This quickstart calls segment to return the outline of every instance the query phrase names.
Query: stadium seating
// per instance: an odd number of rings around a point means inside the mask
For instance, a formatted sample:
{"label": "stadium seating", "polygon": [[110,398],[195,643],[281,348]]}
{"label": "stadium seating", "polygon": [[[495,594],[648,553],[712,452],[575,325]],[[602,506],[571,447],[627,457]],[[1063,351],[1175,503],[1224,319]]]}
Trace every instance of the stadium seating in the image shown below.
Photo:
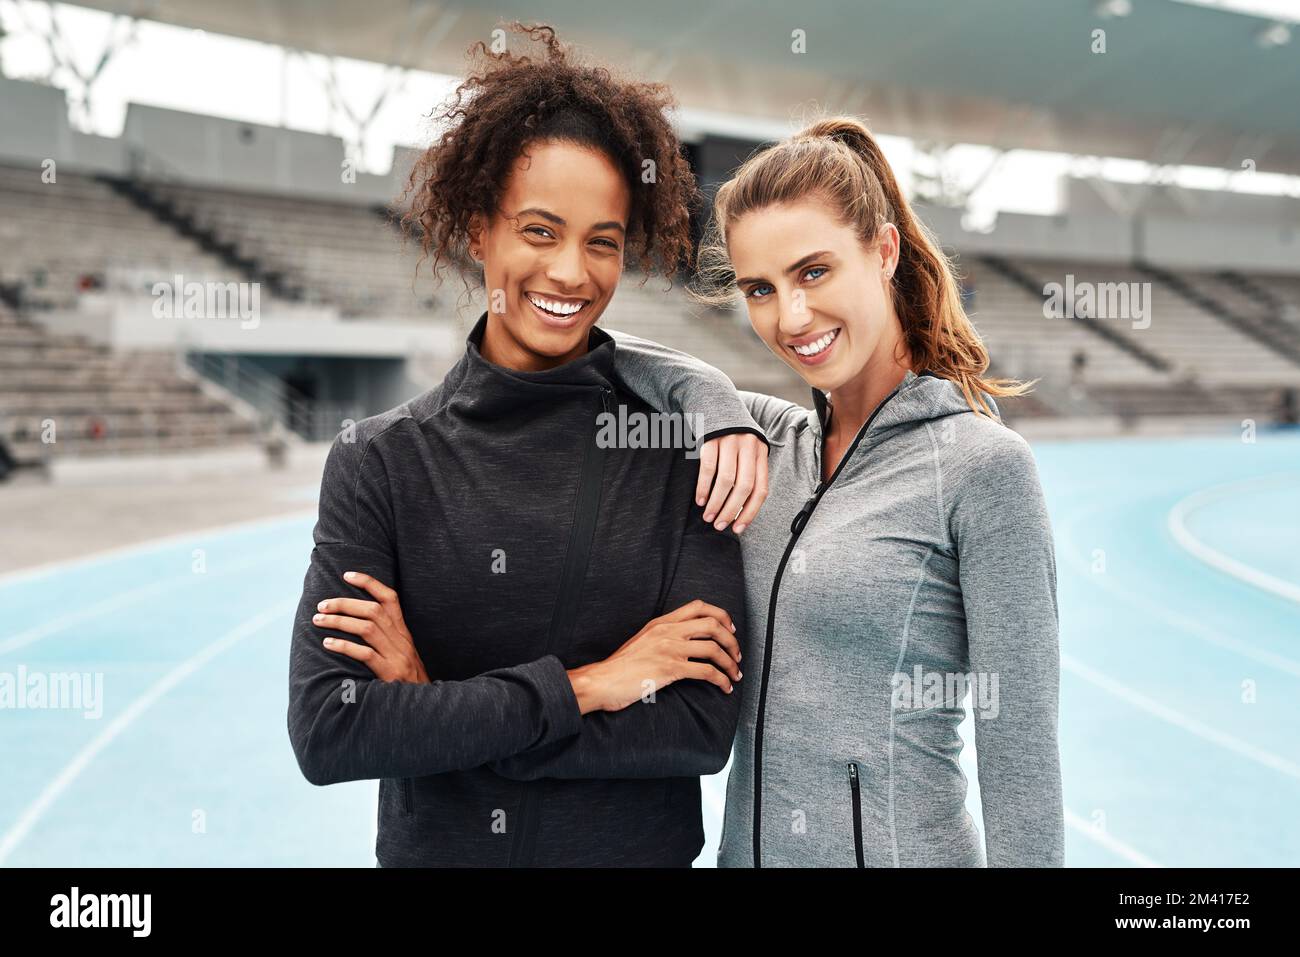
{"label": "stadium seating", "polygon": [[427,271],[421,271],[422,282],[415,281],[419,249],[414,240],[404,249],[398,231],[385,221],[383,212],[371,206],[199,188],[171,183],[149,183],[147,189],[223,241],[233,243],[242,255],[256,259],[263,267],[283,276],[306,303],[336,306],[344,317],[366,317],[428,315],[437,305],[429,289]]}
{"label": "stadium seating", "polygon": [[[399,233],[374,204],[227,190],[159,180],[115,181],[61,171],[55,184],[43,183],[37,167],[0,166],[0,297],[9,303],[0,313],[0,410],[6,435],[21,459],[36,460],[51,454],[189,447],[250,439],[257,431],[235,406],[176,369],[171,353],[114,353],[75,337],[50,334],[23,313],[76,306],[82,291],[105,288],[149,293],[153,283],[182,273],[188,281],[245,282],[274,274],[277,309],[304,303],[360,319],[391,318],[456,323],[455,289],[431,285],[416,242],[404,246]],[[1040,381],[1033,394],[1000,402],[1007,418],[1111,414],[1123,417],[1184,415],[1267,416],[1280,405],[1282,389],[1300,387],[1300,277],[1261,273],[1181,271],[1023,256],[966,256],[957,261],[969,293],[968,312],[990,350],[993,375]],[[695,304],[681,285],[629,271],[602,323],[687,351],[724,370],[739,387],[810,404],[808,386],[755,337],[741,307],[722,311]],[[1078,284],[1149,283],[1151,323],[1144,328],[1131,316],[1072,321],[1043,314],[1048,283],[1064,283],[1068,274]],[[40,443],[41,422],[55,419],[60,440],[53,448]]]}
{"label": "stadium seating", "polygon": [[[1276,353],[1217,316],[1183,297],[1177,290],[1136,267],[1022,259],[1018,260],[1025,270],[1044,283],[1064,283],[1067,274],[1073,275],[1075,284],[1089,282],[1098,285],[1114,283],[1150,284],[1150,325],[1139,329],[1127,318],[1101,318],[1096,321],[1113,324],[1121,333],[1170,362],[1174,379],[1190,379],[1209,385],[1239,383],[1247,370],[1256,384],[1277,385],[1300,382],[1300,366]],[[1127,373],[1121,376],[1106,375],[1105,380],[1132,379]],[[1058,321],[1043,318],[1040,305],[1039,320],[1050,323]],[[1141,379],[1150,380],[1146,369]]]}
{"label": "stadium seating", "polygon": [[40,169],[0,166],[0,207],[5,211],[0,221],[0,283],[22,286],[24,303],[36,308],[73,307],[83,285],[132,290],[147,294],[155,281],[171,281],[177,273],[196,281],[238,281],[245,278],[215,256],[164,228],[149,214],[96,179],[59,171],[54,183],[43,183]]}
{"label": "stadium seating", "polygon": [[54,335],[39,326],[20,319],[7,305],[0,304],[0,435],[18,463],[39,463],[55,457],[183,450],[250,442],[257,437],[257,426],[219,396],[209,395],[194,378],[176,370],[174,353],[130,351],[115,355],[78,337]]}

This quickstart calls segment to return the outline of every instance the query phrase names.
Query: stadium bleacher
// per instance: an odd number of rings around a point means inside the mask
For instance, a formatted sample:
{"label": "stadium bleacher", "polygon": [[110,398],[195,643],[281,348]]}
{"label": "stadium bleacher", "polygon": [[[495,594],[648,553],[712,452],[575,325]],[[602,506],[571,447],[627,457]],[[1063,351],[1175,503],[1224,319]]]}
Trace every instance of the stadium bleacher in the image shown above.
{"label": "stadium bleacher", "polygon": [[[187,179],[174,154],[170,166],[60,169],[55,183],[46,183],[37,164],[8,159],[0,167],[0,301],[0,340],[4,345],[0,408],[3,433],[20,460],[113,451],[182,449],[258,438],[257,424],[235,396],[201,379],[169,349],[152,351],[100,343],[46,328],[45,317],[82,309],[88,294],[119,292],[148,297],[155,282],[257,283],[276,317],[328,315],[358,322],[391,319],[453,327],[457,344],[481,306],[478,296],[456,299],[457,280],[436,288],[418,265],[419,244],[403,242],[380,200],[401,177],[374,177],[365,190],[327,194],[265,183],[259,188]],[[1039,381],[1032,394],[999,402],[1008,421],[1109,416],[1124,424],[1146,417],[1269,417],[1300,384],[1300,277],[1271,270],[1184,268],[1060,253],[1022,241],[1020,251],[956,250],[972,319],[990,349],[992,375]],[[739,387],[809,404],[808,387],[755,337],[741,309],[713,310],[694,303],[681,286],[629,272],[603,323],[687,351],[726,371]],[[1043,313],[1049,283],[1064,283],[1068,275],[1077,286],[1134,283],[1149,291],[1150,325],[1129,316],[1048,317]],[[231,136],[230,122],[142,109],[152,135],[165,135],[168,122],[210,124],[216,136]],[[41,423],[53,417],[60,425],[58,446],[39,442]],[[334,141],[313,142],[325,170]],[[445,368],[455,357],[447,354],[429,365]]]}
{"label": "stadium bleacher", "polygon": [[413,282],[419,250],[413,242],[403,249],[398,231],[386,222],[384,209],[363,205],[202,188],[167,182],[147,184],[147,189],[220,239],[234,244],[241,255],[256,259],[283,278],[297,299],[313,304],[336,306],[343,316],[357,317],[429,315],[438,306],[436,297]]}
{"label": "stadium bleacher", "polygon": [[58,171],[54,183],[43,182],[40,169],[0,166],[0,197],[5,215],[0,220],[0,283],[22,286],[24,302],[35,308],[71,307],[87,287],[127,289],[148,293],[153,282],[180,274],[199,281],[236,281],[243,278],[215,256],[165,230],[151,216],[93,177]]}
{"label": "stadium bleacher", "polygon": [[259,426],[225,398],[214,396],[199,382],[176,368],[174,354],[143,351],[114,352],[71,336],[58,336],[20,318],[9,306],[0,303],[0,433],[17,463],[41,463],[53,456],[79,456],[200,449],[254,440]]}

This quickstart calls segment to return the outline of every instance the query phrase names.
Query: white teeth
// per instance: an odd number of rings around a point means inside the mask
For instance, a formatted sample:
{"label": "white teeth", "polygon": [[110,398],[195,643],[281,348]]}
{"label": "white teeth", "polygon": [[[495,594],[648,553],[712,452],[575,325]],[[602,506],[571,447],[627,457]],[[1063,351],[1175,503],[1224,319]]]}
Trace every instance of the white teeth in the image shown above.
{"label": "white teeth", "polygon": [[559,316],[571,316],[585,307],[586,302],[566,303],[548,300],[528,294],[529,301],[539,308],[549,313]]}
{"label": "white teeth", "polygon": [[838,336],[838,328],[826,334],[817,340],[806,345],[792,347],[799,355],[810,356],[817,355],[829,346],[832,341]]}

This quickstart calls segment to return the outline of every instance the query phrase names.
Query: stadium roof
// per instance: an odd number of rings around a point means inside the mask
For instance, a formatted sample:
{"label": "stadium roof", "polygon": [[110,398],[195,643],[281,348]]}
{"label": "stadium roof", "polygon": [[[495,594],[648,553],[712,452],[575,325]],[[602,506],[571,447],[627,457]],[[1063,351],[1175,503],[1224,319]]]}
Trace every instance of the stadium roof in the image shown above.
{"label": "stadium roof", "polygon": [[[809,106],[859,114],[877,131],[940,143],[967,142],[1239,169],[1247,158],[1260,170],[1300,174],[1300,43],[1266,47],[1256,41],[1270,20],[1166,0],[1109,0],[1132,11],[1126,16],[1102,18],[1098,0],[809,0],[793,6],[779,0],[668,0],[602,4],[584,0],[492,0],[491,4],[402,0],[87,0],[80,5],[317,52],[453,74],[463,71],[466,49],[507,18],[549,22],[566,39],[604,60],[669,83],[683,107],[797,122]],[[806,53],[792,53],[792,30],[806,31]],[[1105,53],[1092,52],[1095,29],[1106,30]]]}

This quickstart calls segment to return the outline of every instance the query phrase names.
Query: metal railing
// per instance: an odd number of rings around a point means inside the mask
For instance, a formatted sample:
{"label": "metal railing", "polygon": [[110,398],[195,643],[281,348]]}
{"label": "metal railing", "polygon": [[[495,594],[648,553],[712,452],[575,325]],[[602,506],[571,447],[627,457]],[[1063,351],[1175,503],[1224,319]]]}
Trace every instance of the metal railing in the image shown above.
{"label": "metal railing", "polygon": [[364,416],[364,409],[357,403],[336,403],[306,397],[282,380],[251,362],[241,360],[238,356],[197,351],[183,344],[179,350],[182,362],[195,373],[247,405],[254,411],[263,440],[272,440],[278,433],[291,433],[306,441],[329,441],[343,429],[345,420],[358,420]]}

